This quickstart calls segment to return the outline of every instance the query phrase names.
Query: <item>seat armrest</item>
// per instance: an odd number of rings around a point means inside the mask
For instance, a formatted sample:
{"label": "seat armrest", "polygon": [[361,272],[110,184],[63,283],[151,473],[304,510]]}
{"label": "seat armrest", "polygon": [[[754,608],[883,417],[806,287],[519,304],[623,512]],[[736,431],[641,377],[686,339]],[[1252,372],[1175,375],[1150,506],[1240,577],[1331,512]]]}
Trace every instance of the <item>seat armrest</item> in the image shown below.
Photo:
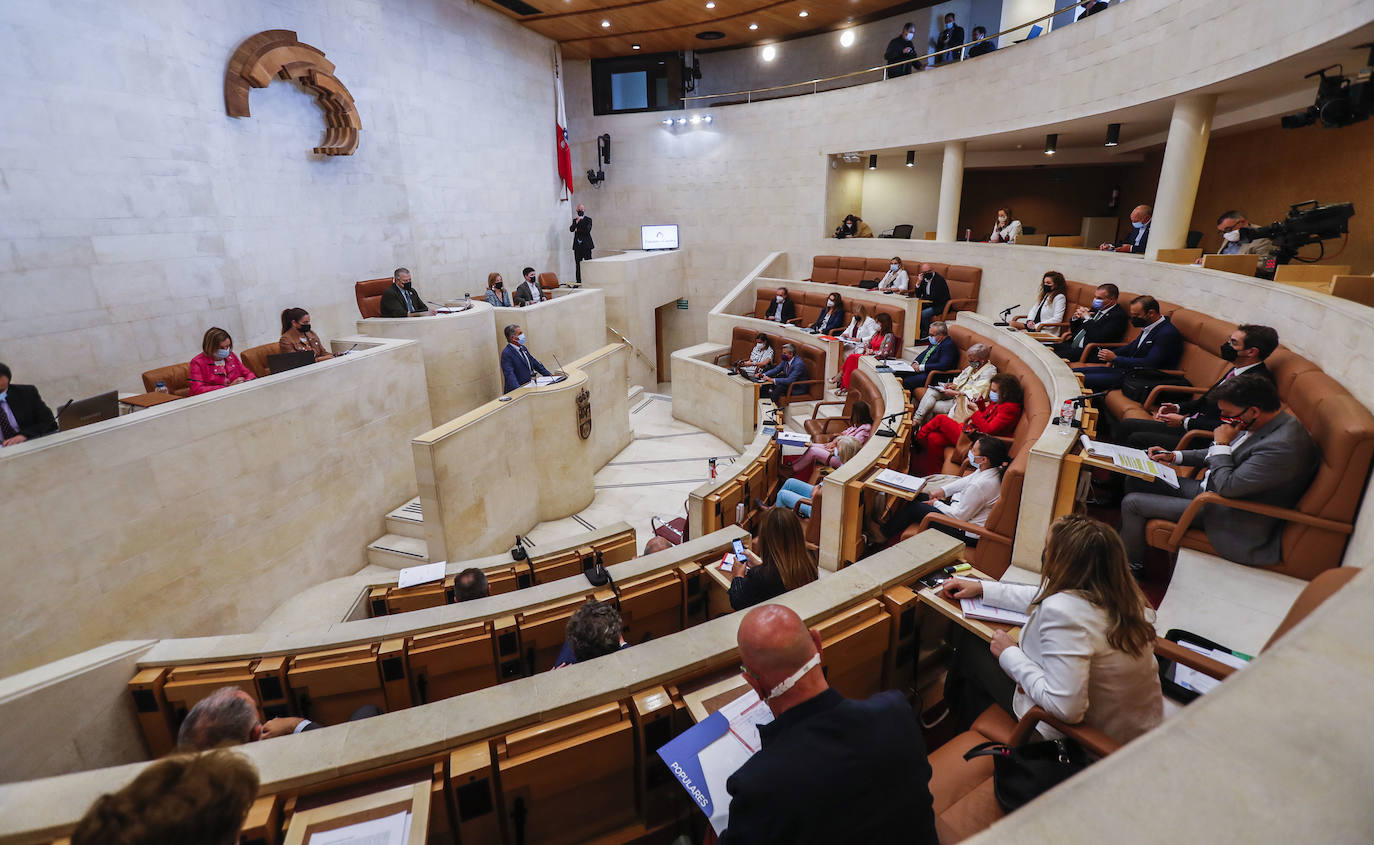
{"label": "seat armrest", "polygon": [[1010,537],[993,532],[981,526],[941,513],[929,513],[923,519],[918,530],[924,531],[930,528],[932,523],[937,523],[960,529],[968,533],[976,535],[981,539],[992,539],[1007,545],[1011,545],[1013,541]]}
{"label": "seat armrest", "polygon": [[726,351],[715,356],[713,360],[714,365],[721,366],[721,362],[723,358],[728,363],[731,356],[731,351]]}
{"label": "seat armrest", "polygon": [[1175,447],[1175,451],[1185,451],[1191,448],[1200,448],[1193,444],[1213,440],[1212,432],[1208,430],[1197,429],[1185,432]]}
{"label": "seat armrest", "polygon": [[[847,400],[825,400],[814,404],[812,420],[821,419],[816,412],[821,408],[827,406],[844,405]],[[842,417],[828,417],[827,419],[839,419]]]}
{"label": "seat armrest", "polygon": [[1204,394],[1211,388],[1207,387],[1197,387],[1161,384],[1152,389],[1144,405],[1147,409],[1156,410],[1162,402],[1161,397],[1166,394],[1178,394],[1195,396]]}
{"label": "seat armrest", "polygon": [[1014,747],[1024,744],[1033,735],[1035,727],[1042,722],[1050,726],[1067,736],[1076,740],[1092,753],[1103,758],[1121,747],[1119,743],[1098,729],[1086,724],[1069,724],[1051,715],[1041,707],[1037,705],[1026,712],[1018,722],[1013,732],[1010,745]]}
{"label": "seat armrest", "polygon": [[814,512],[813,500],[809,497],[799,499],[794,503],[793,510],[799,518],[804,520],[810,518],[805,516],[801,513],[800,509],[803,504],[805,505]]}
{"label": "seat armrest", "polygon": [[799,317],[795,317],[785,321],[786,323],[795,325],[800,326],[802,322],[803,318]]}
{"label": "seat armrest", "polygon": [[1224,680],[1238,670],[1234,667],[1220,662],[1165,638],[1156,636],[1154,647],[1156,657],[1171,660],[1202,673],[1217,680]]}
{"label": "seat armrest", "polygon": [[1342,534],[1353,534],[1353,525],[1310,515],[1295,510],[1244,500],[1227,498],[1211,491],[1205,491],[1192,500],[1177,523],[1169,538],[1169,551],[1177,549],[1184,535],[1205,505],[1212,504],[1258,514],[1286,521],[1298,523]]}
{"label": "seat armrest", "polygon": [[1111,343],[1090,343],[1085,346],[1080,361],[1085,363],[1096,360],[1095,356],[1098,349],[1113,349],[1127,346],[1131,341]]}

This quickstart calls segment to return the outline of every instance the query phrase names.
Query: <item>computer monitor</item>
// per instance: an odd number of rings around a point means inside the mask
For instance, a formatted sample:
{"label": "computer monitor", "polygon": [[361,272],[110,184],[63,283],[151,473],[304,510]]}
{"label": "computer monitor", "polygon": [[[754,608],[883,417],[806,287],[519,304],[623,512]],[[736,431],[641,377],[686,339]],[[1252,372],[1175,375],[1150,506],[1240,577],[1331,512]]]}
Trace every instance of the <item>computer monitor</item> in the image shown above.
{"label": "computer monitor", "polygon": [[641,241],[643,250],[667,250],[679,248],[678,226],[674,224],[667,224],[663,225],[641,225]]}
{"label": "computer monitor", "polygon": [[118,391],[109,391],[84,399],[71,401],[59,410],[57,414],[60,432],[118,417]]}

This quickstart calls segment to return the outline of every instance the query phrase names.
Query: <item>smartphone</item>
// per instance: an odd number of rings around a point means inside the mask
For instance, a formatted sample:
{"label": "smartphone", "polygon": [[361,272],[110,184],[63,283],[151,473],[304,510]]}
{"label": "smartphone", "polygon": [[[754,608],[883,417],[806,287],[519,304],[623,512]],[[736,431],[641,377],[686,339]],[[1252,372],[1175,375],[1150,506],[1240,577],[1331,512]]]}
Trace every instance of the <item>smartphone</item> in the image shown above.
{"label": "smartphone", "polygon": [[736,538],[733,542],[733,548],[736,559],[739,563],[745,563],[747,559],[744,546],[741,539]]}

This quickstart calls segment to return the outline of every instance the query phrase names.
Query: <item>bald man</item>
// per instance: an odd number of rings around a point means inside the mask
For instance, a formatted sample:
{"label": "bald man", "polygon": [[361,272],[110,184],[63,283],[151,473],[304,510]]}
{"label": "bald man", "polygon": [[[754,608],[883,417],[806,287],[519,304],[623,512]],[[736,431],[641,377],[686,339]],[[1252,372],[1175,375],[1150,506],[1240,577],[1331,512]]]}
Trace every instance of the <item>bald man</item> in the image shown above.
{"label": "bald man", "polygon": [[752,609],[741,622],[737,636],[745,680],[769,705],[775,720],[759,728],[762,748],[726,781],[731,800],[728,827],[719,839],[720,845],[762,843],[898,842],[937,845],[929,785],[931,774],[921,733],[909,705],[901,693],[888,690],[863,701],[848,700],[829,687],[820,665],[821,637],[787,607],[769,604]]}
{"label": "bald man", "polygon": [[674,546],[666,538],[655,535],[646,542],[642,555],[647,555],[670,549]]}

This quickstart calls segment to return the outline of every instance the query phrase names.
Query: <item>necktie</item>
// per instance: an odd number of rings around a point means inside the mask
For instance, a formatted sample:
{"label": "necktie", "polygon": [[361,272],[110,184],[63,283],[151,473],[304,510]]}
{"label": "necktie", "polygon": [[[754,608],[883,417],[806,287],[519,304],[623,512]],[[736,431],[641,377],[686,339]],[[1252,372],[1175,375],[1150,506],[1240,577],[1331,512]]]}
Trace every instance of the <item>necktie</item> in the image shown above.
{"label": "necktie", "polygon": [[10,420],[12,412],[8,404],[7,400],[0,400],[0,440],[7,440],[18,435],[19,431],[11,424]]}

